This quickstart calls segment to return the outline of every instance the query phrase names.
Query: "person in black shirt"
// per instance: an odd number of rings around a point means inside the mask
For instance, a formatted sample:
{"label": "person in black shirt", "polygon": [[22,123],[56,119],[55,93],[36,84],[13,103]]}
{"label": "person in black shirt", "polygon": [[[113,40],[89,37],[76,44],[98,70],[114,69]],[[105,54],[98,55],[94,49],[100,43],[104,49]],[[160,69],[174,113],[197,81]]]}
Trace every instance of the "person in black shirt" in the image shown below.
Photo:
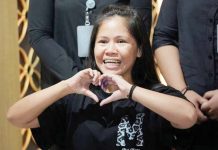
{"label": "person in black shirt", "polygon": [[173,88],[164,86],[160,84],[156,73],[153,57],[146,31],[138,14],[134,9],[126,6],[120,6],[112,5],[105,8],[97,19],[93,29],[92,34],[89,59],[87,64],[91,67],[83,70],[71,77],[43,90],[37,92],[23,98],[13,105],[9,110],[7,116],[9,121],[13,124],[19,127],[32,128],[33,135],[38,145],[43,149],[48,149],[53,145],[57,145],[61,150],[65,149],[74,150],[125,150],[140,150],[144,149],[149,150],[171,150],[172,147],[176,147],[180,137],[179,132],[195,124],[197,117],[196,111],[193,105],[183,97],[181,93]]}
{"label": "person in black shirt", "polygon": [[218,73],[218,53],[217,44],[218,10],[218,0],[194,0],[190,1],[186,0],[164,0],[162,4],[157,24],[155,28],[153,42],[153,48],[155,51],[156,60],[161,72],[165,79],[167,84],[181,91],[196,107],[198,114],[198,124],[194,127],[192,135],[193,137],[191,145],[187,145],[192,150],[217,150],[218,148]]}
{"label": "person in black shirt", "polygon": [[63,0],[30,0],[30,3],[28,15],[28,32],[29,42],[40,59],[41,87],[45,88],[70,77],[76,73],[84,67],[84,57],[78,57],[77,32],[77,26],[85,25],[85,21],[86,5],[87,2],[95,3],[93,8],[90,6],[88,11],[90,24],[92,25],[95,20],[97,14],[106,6],[110,4],[125,4],[137,9],[143,19],[144,24],[149,34],[151,25],[151,10],[152,12],[151,0]]}

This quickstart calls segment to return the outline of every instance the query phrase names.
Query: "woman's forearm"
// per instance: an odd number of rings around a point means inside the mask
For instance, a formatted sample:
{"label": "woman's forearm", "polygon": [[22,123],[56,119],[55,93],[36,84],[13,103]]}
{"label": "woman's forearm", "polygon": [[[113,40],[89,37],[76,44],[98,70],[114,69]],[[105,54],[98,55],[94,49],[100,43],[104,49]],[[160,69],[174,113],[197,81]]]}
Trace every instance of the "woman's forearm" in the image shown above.
{"label": "woman's forearm", "polygon": [[187,101],[181,98],[164,94],[145,89],[140,87],[136,87],[134,91],[132,96],[134,100],[140,103],[154,112],[155,112],[169,121],[170,121],[173,126],[177,128],[186,128],[190,127],[195,124],[197,117],[196,111],[193,105]]}
{"label": "woman's forearm", "polygon": [[10,122],[16,126],[20,127],[24,127],[29,123],[35,119],[49,106],[61,98],[69,94],[69,88],[65,81],[63,81],[50,87],[45,89],[29,95],[16,102],[13,106],[11,106],[7,114],[7,117]]}

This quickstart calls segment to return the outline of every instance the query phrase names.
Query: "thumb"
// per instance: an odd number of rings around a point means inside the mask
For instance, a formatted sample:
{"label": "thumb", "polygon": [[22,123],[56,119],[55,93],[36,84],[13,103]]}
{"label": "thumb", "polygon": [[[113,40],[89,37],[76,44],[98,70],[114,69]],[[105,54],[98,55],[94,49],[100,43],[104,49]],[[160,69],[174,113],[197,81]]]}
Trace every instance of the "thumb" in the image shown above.
{"label": "thumb", "polygon": [[205,112],[208,112],[210,109],[209,104],[209,100],[208,102],[204,102],[201,106],[201,110]]}
{"label": "thumb", "polygon": [[203,97],[199,97],[198,99],[198,103],[201,105],[208,102],[208,100]]}
{"label": "thumb", "polygon": [[111,102],[119,99],[119,94],[116,90],[112,95],[101,101],[100,106],[102,106]]}
{"label": "thumb", "polygon": [[209,99],[213,96],[213,92],[211,91],[209,91],[205,93],[203,97],[207,99]]}
{"label": "thumb", "polygon": [[86,90],[85,92],[84,90],[84,95],[85,95],[93,99],[94,101],[99,102],[99,100],[97,96],[92,92],[90,90]]}

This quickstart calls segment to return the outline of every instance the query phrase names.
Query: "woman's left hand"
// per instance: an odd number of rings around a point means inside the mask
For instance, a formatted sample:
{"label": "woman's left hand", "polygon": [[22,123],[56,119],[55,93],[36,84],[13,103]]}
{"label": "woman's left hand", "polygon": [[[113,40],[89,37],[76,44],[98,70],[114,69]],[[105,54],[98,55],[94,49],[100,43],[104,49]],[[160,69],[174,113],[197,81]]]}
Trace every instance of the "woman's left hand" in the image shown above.
{"label": "woman's left hand", "polygon": [[104,74],[99,78],[100,82],[100,85],[103,90],[106,91],[112,87],[113,92],[112,95],[101,101],[100,106],[102,106],[111,102],[126,98],[129,93],[131,86],[131,84],[129,83],[122,77],[118,75],[110,74]]}

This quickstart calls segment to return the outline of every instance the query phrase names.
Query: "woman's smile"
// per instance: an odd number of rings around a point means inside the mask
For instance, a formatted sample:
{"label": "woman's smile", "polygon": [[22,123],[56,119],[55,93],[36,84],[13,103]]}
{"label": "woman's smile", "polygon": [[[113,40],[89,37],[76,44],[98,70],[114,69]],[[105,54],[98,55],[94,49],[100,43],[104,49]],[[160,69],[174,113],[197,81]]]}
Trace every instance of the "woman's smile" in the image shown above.
{"label": "woman's smile", "polygon": [[121,61],[116,59],[107,59],[103,60],[105,67],[106,68],[110,69],[115,70],[120,67],[121,63]]}

